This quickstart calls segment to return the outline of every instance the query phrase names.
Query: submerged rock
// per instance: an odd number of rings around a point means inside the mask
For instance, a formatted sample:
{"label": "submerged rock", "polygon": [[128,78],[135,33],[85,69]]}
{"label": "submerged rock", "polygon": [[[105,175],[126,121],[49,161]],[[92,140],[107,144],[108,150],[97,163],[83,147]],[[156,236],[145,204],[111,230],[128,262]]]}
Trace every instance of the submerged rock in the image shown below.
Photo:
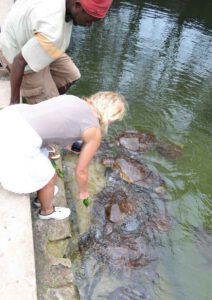
{"label": "submerged rock", "polygon": [[115,223],[121,220],[122,216],[122,214],[119,208],[119,205],[117,204],[115,204],[111,206],[110,209],[110,214],[109,219],[110,221]]}
{"label": "submerged rock", "polygon": [[121,230],[122,232],[127,234],[137,231],[139,227],[139,222],[135,216],[131,216],[127,218],[126,218],[125,222],[121,225]]}

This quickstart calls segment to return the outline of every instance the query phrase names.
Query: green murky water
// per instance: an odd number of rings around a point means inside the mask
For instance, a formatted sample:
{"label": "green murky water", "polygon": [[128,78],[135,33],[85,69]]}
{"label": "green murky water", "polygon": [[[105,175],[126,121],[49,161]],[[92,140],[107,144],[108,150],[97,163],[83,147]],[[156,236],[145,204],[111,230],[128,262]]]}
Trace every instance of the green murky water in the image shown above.
{"label": "green murky water", "polygon": [[70,54],[73,59],[81,70],[82,78],[72,89],[71,93],[81,96],[90,94],[100,90],[111,90],[121,92],[126,98],[129,105],[129,112],[123,123],[111,128],[109,135],[115,135],[124,129],[135,129],[139,131],[153,132],[160,141],[177,143],[183,147],[183,156],[178,160],[174,162],[163,159],[154,153],[145,156],[145,162],[152,168],[159,172],[166,182],[167,188],[171,196],[169,205],[173,215],[178,221],[161,247],[160,284],[155,292],[158,299],[191,300],[210,300],[212,293],[211,283],[212,273],[212,267],[211,240],[203,239],[203,232],[211,233],[212,227],[211,209],[212,205],[212,56],[212,0],[173,0],[143,1],[139,0],[127,1],[115,1],[107,18],[89,29],[81,28],[74,28]]}

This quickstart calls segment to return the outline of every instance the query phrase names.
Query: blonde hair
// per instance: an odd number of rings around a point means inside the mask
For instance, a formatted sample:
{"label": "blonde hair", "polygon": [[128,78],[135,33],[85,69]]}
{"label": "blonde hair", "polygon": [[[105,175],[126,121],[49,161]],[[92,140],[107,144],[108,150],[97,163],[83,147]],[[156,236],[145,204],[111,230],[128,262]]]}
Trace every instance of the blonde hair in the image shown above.
{"label": "blonde hair", "polygon": [[124,117],[126,110],[126,103],[124,98],[121,94],[113,92],[107,91],[103,92],[99,92],[94,94],[88,98],[84,98],[87,102],[93,106],[97,113],[100,123],[101,129],[103,133],[107,133],[108,128],[109,124],[115,121],[120,121]]}

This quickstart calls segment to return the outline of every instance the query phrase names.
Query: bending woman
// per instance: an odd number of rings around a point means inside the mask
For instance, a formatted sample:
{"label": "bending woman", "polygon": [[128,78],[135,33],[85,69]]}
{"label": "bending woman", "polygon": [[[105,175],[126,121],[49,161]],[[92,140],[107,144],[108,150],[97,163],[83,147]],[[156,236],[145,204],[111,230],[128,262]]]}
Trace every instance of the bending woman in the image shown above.
{"label": "bending woman", "polygon": [[54,188],[57,180],[57,176],[53,167],[44,150],[48,144],[57,144],[63,147],[71,144],[80,139],[83,141],[83,147],[81,151],[75,171],[76,179],[79,190],[79,200],[85,199],[89,196],[88,185],[88,166],[95,153],[99,147],[101,142],[102,133],[107,132],[108,125],[123,118],[125,111],[125,103],[123,97],[119,94],[111,92],[99,92],[84,100],[71,95],[65,95],[56,97],[34,105],[20,104],[9,106],[0,111],[0,139],[1,143],[0,152],[0,182],[5,189],[15,193],[29,193],[36,192],[41,205],[41,208],[38,215],[40,219],[64,219],[70,215],[70,209],[63,207],[53,207]]}

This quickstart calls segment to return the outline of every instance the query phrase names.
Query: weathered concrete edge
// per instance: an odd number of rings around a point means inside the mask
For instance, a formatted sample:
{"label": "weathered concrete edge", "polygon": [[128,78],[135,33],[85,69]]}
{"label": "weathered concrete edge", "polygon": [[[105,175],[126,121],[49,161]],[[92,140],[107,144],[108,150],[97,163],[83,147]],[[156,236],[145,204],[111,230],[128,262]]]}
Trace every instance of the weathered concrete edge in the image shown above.
{"label": "weathered concrete edge", "polygon": [[15,299],[32,300],[36,300],[37,298],[35,273],[34,254],[32,231],[30,204],[28,195],[18,195],[5,190],[1,186],[0,191],[0,217],[1,221],[0,230],[0,271],[1,269],[0,278],[0,299],[9,300]]}
{"label": "weathered concrete edge", "polygon": [[[36,300],[37,298],[34,256],[34,252],[32,232],[32,226],[29,195],[20,195],[8,192],[0,186],[0,268],[1,271],[0,276],[0,299],[9,300],[15,299],[30,300]],[[0,107],[4,107],[9,104],[10,90],[10,83],[8,78],[0,78]],[[2,24],[14,1],[12,0],[0,1],[0,25]]]}

